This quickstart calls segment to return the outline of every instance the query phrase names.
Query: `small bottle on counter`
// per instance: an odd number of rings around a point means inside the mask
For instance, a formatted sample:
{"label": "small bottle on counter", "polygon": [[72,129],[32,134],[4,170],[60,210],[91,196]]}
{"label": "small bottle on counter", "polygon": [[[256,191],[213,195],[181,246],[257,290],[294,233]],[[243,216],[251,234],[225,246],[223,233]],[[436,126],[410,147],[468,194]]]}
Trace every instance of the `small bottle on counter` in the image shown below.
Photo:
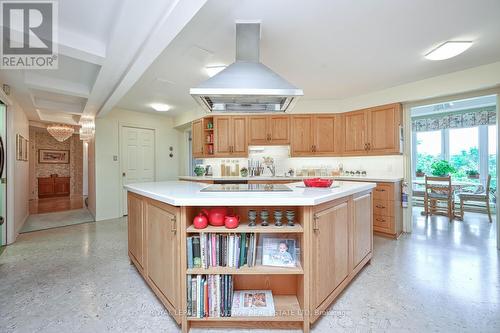
{"label": "small bottle on counter", "polygon": [[234,176],[239,176],[239,169],[240,171],[239,165],[239,161],[236,161],[235,169],[234,172]]}
{"label": "small bottle on counter", "polygon": [[221,176],[225,176],[226,174],[226,170],[225,161],[223,160],[222,159],[220,167],[221,169]]}

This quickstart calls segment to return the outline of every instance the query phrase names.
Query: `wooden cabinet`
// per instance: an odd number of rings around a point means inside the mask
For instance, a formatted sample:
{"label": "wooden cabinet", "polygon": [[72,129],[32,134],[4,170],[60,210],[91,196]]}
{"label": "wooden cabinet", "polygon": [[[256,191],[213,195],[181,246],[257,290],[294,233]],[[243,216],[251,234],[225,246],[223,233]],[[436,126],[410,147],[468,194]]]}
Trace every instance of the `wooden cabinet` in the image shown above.
{"label": "wooden cabinet", "polygon": [[402,116],[402,109],[400,104],[393,104],[369,109],[368,114],[368,135],[369,139],[368,144],[368,155],[375,155],[401,153],[402,149],[400,146],[400,136]]}
{"label": "wooden cabinet", "polygon": [[292,129],[291,138],[291,152],[292,156],[309,156],[312,154],[313,138],[313,120],[312,116],[308,115],[295,115],[291,117],[291,125]]}
{"label": "wooden cabinet", "polygon": [[191,136],[192,142],[192,153],[193,157],[197,158],[201,158],[204,157],[204,130],[203,119],[199,119],[192,122],[192,132]]}
{"label": "wooden cabinet", "polygon": [[336,202],[330,206],[320,210],[314,214],[312,263],[314,280],[313,281],[315,288],[311,291],[313,294],[313,307],[317,309],[348,275],[350,266],[349,261],[349,230],[350,218],[348,200]]}
{"label": "wooden cabinet", "polygon": [[261,115],[257,116],[252,116],[248,117],[248,145],[284,145],[290,143],[290,118],[286,115]]}
{"label": "wooden cabinet", "polygon": [[388,236],[392,238],[396,238],[401,234],[403,227],[403,213],[401,205],[401,182],[394,183],[377,183],[377,187],[374,189],[373,196],[373,226],[374,232],[381,235]]}
{"label": "wooden cabinet", "polygon": [[128,197],[128,252],[130,258],[153,291],[179,324],[181,320],[180,310],[180,273],[179,269],[180,261],[180,242],[178,230],[180,209],[170,205],[129,192]]}
{"label": "wooden cabinet", "polygon": [[146,272],[147,278],[162,300],[169,302],[165,305],[170,305],[170,309],[174,310],[179,308],[179,294],[180,278],[178,269],[172,269],[179,266],[179,242],[177,233],[178,213],[176,208],[163,203],[152,200],[146,200],[146,218],[147,234],[146,239],[147,267]]}
{"label": "wooden cabinet", "polygon": [[41,198],[55,197],[64,196],[70,196],[70,177],[58,177],[57,175],[53,175],[49,177],[38,177],[38,197]]}
{"label": "wooden cabinet", "polygon": [[392,104],[346,113],[343,116],[343,124],[344,134],[343,132],[344,148],[343,155],[348,156],[373,155],[396,154],[402,153],[400,145],[400,137],[402,113],[401,104]]}
{"label": "wooden cabinet", "polygon": [[361,155],[366,154],[366,150],[368,138],[367,127],[368,119],[368,115],[366,111],[355,111],[353,112],[349,112],[343,115],[343,126],[344,130],[343,135],[344,146],[343,153],[345,155]]}
{"label": "wooden cabinet", "polygon": [[248,155],[247,136],[247,128],[246,123],[247,117],[243,116],[216,116],[214,119],[214,141],[215,157],[226,157],[230,156],[235,157],[244,157]]}
{"label": "wooden cabinet", "polygon": [[355,268],[359,265],[368,254],[372,252],[373,243],[372,242],[373,237],[372,236],[373,232],[372,227],[372,193],[367,193],[355,196],[354,195],[353,204],[354,208],[353,225],[353,254],[352,258],[353,262],[352,267]]}
{"label": "wooden cabinet", "polygon": [[129,192],[128,196],[128,247],[129,255],[133,257],[137,263],[140,270],[144,270],[143,257],[143,247],[144,243],[143,239],[144,235],[144,209],[143,200],[138,196],[134,194]]}
{"label": "wooden cabinet", "polygon": [[291,148],[292,156],[340,156],[342,152],[342,137],[341,116],[334,114],[322,114],[320,115],[309,115],[311,116],[302,115],[292,116],[292,131]]}

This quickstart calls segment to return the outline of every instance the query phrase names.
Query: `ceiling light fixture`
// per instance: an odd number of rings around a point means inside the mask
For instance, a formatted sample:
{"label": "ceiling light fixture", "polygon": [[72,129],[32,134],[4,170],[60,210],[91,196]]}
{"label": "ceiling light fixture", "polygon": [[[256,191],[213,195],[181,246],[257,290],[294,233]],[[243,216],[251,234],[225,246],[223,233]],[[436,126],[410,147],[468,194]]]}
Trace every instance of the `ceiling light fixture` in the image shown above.
{"label": "ceiling light fixture", "polygon": [[472,45],[472,41],[447,41],[434,49],[424,56],[426,59],[433,60],[443,60],[451,58],[456,56],[462,53],[468,49]]}
{"label": "ceiling light fixture", "polygon": [[53,124],[46,127],[49,134],[57,140],[57,141],[62,142],[66,140],[70,137],[71,137],[74,132],[74,128],[70,126],[61,124]]}
{"label": "ceiling light fixture", "polygon": [[86,117],[81,119],[80,124],[81,122],[81,126],[79,131],[80,139],[81,140],[86,142],[91,141],[94,136],[95,132],[95,123],[93,118],[89,117]]}
{"label": "ceiling light fixture", "polygon": [[166,104],[162,103],[153,103],[149,105],[155,110],[160,112],[164,112],[170,110],[170,106]]}
{"label": "ceiling light fixture", "polygon": [[206,66],[205,69],[206,72],[209,77],[213,77],[214,76],[226,68],[228,66],[222,65],[217,65],[213,66]]}

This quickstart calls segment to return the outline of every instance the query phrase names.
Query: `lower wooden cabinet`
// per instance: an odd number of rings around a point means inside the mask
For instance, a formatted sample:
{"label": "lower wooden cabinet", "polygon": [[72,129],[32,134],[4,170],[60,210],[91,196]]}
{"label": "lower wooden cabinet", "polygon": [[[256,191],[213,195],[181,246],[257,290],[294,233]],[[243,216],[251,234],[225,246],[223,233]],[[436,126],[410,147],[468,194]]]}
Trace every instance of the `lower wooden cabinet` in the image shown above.
{"label": "lower wooden cabinet", "polygon": [[313,217],[314,221],[313,230],[313,249],[312,253],[313,259],[314,292],[313,303],[314,307],[318,308],[349,274],[349,230],[350,218],[348,200],[336,203],[332,206],[316,212]]}
{"label": "lower wooden cabinet", "polygon": [[397,238],[402,233],[403,225],[403,211],[401,205],[401,182],[394,183],[377,183],[377,187],[374,189],[373,212],[373,228],[376,233],[384,236],[388,236],[392,238]]}
{"label": "lower wooden cabinet", "polygon": [[372,195],[369,193],[356,196],[354,196],[353,201],[354,211],[353,222],[353,228],[352,232],[353,236],[353,254],[352,258],[353,262],[353,268],[357,267],[372,250],[373,246],[373,237],[372,218]]}
{"label": "lower wooden cabinet", "polygon": [[38,197],[41,198],[55,197],[64,196],[70,196],[70,177],[60,177],[56,175],[53,175],[49,177],[38,177]]}
{"label": "lower wooden cabinet", "polygon": [[[327,308],[359,271],[371,258],[373,247],[373,236],[371,219],[372,197],[372,192],[368,191],[356,195],[320,205],[315,207],[313,213],[311,266],[311,306],[314,311],[319,314]],[[320,316],[315,314],[312,318],[312,323]]]}
{"label": "lower wooden cabinet", "polygon": [[143,256],[144,252],[143,245],[144,247],[144,238],[143,240],[145,234],[144,229],[144,203],[142,198],[132,193],[128,193],[128,246],[129,256],[132,256],[138,264],[138,268],[141,270],[144,270]]}
{"label": "lower wooden cabinet", "polygon": [[178,268],[180,264],[180,242],[177,230],[179,218],[179,208],[128,192],[128,199],[129,208],[128,225],[129,238],[128,250],[130,259],[134,262],[153,291],[177,322],[181,323],[180,302],[180,272]]}

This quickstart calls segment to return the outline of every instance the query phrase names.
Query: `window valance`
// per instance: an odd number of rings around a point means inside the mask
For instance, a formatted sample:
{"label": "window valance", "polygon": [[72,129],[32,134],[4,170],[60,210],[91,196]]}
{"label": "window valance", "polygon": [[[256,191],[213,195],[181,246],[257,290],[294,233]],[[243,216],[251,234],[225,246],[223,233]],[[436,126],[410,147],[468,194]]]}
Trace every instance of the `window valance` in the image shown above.
{"label": "window valance", "polygon": [[496,125],[496,106],[490,106],[478,108],[465,110],[463,111],[444,114],[432,115],[428,115],[420,117],[412,118],[412,131],[420,132],[437,130],[449,128],[462,128],[473,127],[481,125]]}

